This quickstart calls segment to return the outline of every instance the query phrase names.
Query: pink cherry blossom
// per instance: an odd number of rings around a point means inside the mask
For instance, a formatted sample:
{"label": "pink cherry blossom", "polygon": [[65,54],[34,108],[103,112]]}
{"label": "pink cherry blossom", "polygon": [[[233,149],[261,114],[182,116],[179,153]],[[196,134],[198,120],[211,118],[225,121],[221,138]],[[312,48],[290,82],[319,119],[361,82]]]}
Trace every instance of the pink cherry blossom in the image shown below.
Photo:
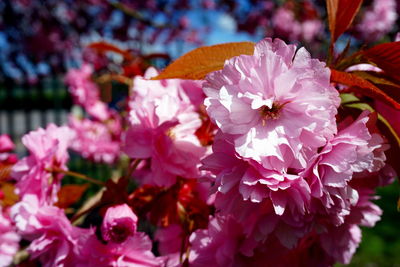
{"label": "pink cherry blossom", "polygon": [[15,147],[14,143],[12,141],[8,135],[4,134],[2,135],[0,135],[0,162],[6,164],[12,164],[16,163],[17,159],[17,156],[14,154],[10,153]]}
{"label": "pink cherry blossom", "polygon": [[110,207],[107,210],[103,220],[102,227],[102,233],[104,241],[111,241],[117,243],[122,243],[131,236],[135,234],[136,230],[136,226],[138,218],[127,204],[121,204],[121,205]]}
{"label": "pink cherry blossom", "polygon": [[[335,216],[330,219],[338,224],[342,224],[345,216],[349,214],[351,207],[357,203],[359,196],[356,190],[350,187],[349,183],[353,178],[354,173],[359,173],[366,172],[371,173],[379,171],[384,165],[385,156],[382,150],[384,150],[383,139],[377,134],[370,134],[366,124],[369,119],[368,112],[364,112],[357,120],[341,129],[337,135],[327,144],[315,158],[312,167],[312,174],[306,170],[303,175],[305,176],[310,184],[312,195],[322,202],[322,205],[314,208],[320,210],[323,206],[331,216]],[[342,125],[349,124],[345,120]]]}
{"label": "pink cherry blossom", "polygon": [[91,237],[85,245],[82,255],[87,258],[88,262],[86,266],[95,267],[99,266],[126,267],[156,267],[163,266],[163,258],[155,257],[151,251],[152,244],[149,238],[143,233],[138,232],[122,243],[118,243],[110,242],[106,244],[101,243],[94,235]]}
{"label": "pink cherry blossom", "polygon": [[203,88],[208,97],[205,101],[207,112],[224,133],[236,135],[234,142],[236,151],[240,156],[260,162],[266,169],[273,170],[276,162],[283,162],[286,155],[299,160],[301,165],[305,166],[305,160],[302,155],[304,150],[321,146],[336,133],[335,115],[340,101],[337,91],[330,84],[330,72],[324,63],[310,57],[309,53],[302,47],[296,53],[296,45],[287,45],[279,39],[272,40],[268,38],[256,44],[254,55],[250,56],[243,55],[228,60],[222,70],[209,74]]}
{"label": "pink cherry blossom", "polygon": [[[198,103],[197,97],[190,98],[185,92],[181,86],[184,82],[177,80],[168,80],[156,81],[146,80],[140,77],[136,77],[134,81],[134,97],[129,103],[131,110],[129,118],[131,125],[125,135],[124,142],[124,150],[130,157],[134,158],[151,159],[151,173],[148,177],[147,182],[159,185],[168,186],[174,183],[177,176],[191,178],[199,177],[198,167],[201,159],[207,150],[201,146],[195,132],[201,125],[201,121],[193,103]],[[202,90],[198,87],[193,90]]]}
{"label": "pink cherry blossom", "polygon": [[20,236],[16,232],[16,230],[12,222],[9,217],[8,211],[2,207],[0,207],[0,267],[6,267],[11,265],[14,256],[18,250],[19,246]]}
{"label": "pink cherry blossom", "polygon": [[181,226],[177,224],[172,224],[165,228],[160,228],[156,231],[154,239],[158,242],[158,248],[160,255],[162,255],[166,263],[166,267],[176,267],[180,266],[180,258],[181,250],[183,235],[183,231]]}
{"label": "pink cherry blossom", "polygon": [[88,114],[101,121],[108,119],[109,113],[106,104],[100,101],[99,89],[95,83],[91,80],[91,76],[93,72],[91,66],[87,64],[83,64],[80,69],[73,69],[69,70],[66,76],[66,82],[69,86],[69,90],[73,98],[75,104],[79,105],[85,108]]}
{"label": "pink cherry blossom", "polygon": [[114,125],[110,125],[110,123],[105,123],[92,120],[86,118],[82,119],[71,116],[69,118],[69,127],[75,132],[75,136],[74,140],[71,144],[71,149],[72,149],[78,152],[85,158],[98,162],[113,163],[119,157],[120,151],[120,143],[119,136],[121,132],[121,123],[119,120],[115,120]]}
{"label": "pink cherry blossom", "polygon": [[242,226],[236,222],[231,218],[219,217],[210,221],[208,229],[204,230],[198,230],[191,235],[190,240],[192,247],[190,258],[190,266],[235,266],[236,257],[240,257],[241,241],[243,237],[242,231]]}
{"label": "pink cherry blossom", "polygon": [[276,34],[287,39],[291,41],[296,41],[301,38],[305,41],[310,42],[317,36],[321,33],[323,26],[319,19],[306,19],[302,21],[296,20],[295,15],[293,11],[285,7],[279,7],[274,13],[272,20]]}
{"label": "pink cherry blossom", "polygon": [[366,11],[360,23],[356,27],[361,36],[365,40],[370,41],[376,41],[380,39],[393,28],[394,25],[398,16],[396,10],[396,0],[374,0],[371,7]]}
{"label": "pink cherry blossom", "polygon": [[28,251],[30,252],[32,259],[38,258],[43,265],[47,267],[54,266],[74,266],[79,264],[83,264],[86,260],[81,254],[84,245],[89,237],[95,233],[89,229],[84,229],[73,226],[65,215],[64,211],[54,206],[42,205],[36,195],[26,194],[21,201],[14,205],[11,212],[12,217],[21,236],[25,239],[31,241]]}
{"label": "pink cherry blossom", "polygon": [[356,225],[350,225],[344,224],[344,225],[330,229],[327,233],[321,234],[321,242],[322,246],[328,255],[334,258],[335,262],[340,262],[344,264],[350,263],[350,261],[358,246],[361,241],[361,229]]}
{"label": "pink cherry blossom", "polygon": [[[224,135],[219,133],[214,140],[213,153],[203,160],[203,168],[213,172],[216,176],[215,188],[221,193],[225,194],[232,190],[241,195],[242,200],[249,200],[254,203],[259,203],[268,198],[272,202],[276,215],[282,215],[288,206],[292,211],[296,210],[303,214],[306,210],[310,199],[310,188],[304,179],[294,169],[292,170],[290,165],[291,159],[287,157],[285,163],[286,165],[282,166],[282,172],[266,169],[256,162],[252,161],[246,161],[236,156],[233,145],[228,135]],[[219,196],[215,199],[217,206]],[[229,210],[227,206],[220,209]]]}
{"label": "pink cherry blossom", "polygon": [[276,30],[277,31],[279,35],[284,36],[290,40],[297,40],[299,37],[301,33],[301,26],[299,22],[295,20],[294,13],[290,10],[286,8],[282,7],[281,7],[276,10],[272,19],[274,26],[274,30]]}
{"label": "pink cherry blossom", "polygon": [[157,229],[157,231],[155,235],[155,240],[159,241],[159,250],[162,256],[163,255],[164,255],[176,252],[180,252],[180,250],[182,239],[182,229],[180,225],[176,224],[173,224],[165,228],[163,228]]}
{"label": "pink cherry blossom", "polygon": [[37,196],[41,203],[45,202],[50,204],[56,201],[61,179],[64,176],[53,169],[67,170],[66,164],[69,157],[67,149],[74,136],[73,132],[67,126],[58,127],[53,124],[49,124],[46,129],[40,128],[27,134],[22,138],[22,142],[28,150],[30,155],[20,160],[17,164],[13,166],[12,177],[17,181],[16,188],[17,193],[22,197],[26,194],[33,194]]}
{"label": "pink cherry blossom", "polygon": [[[297,174],[280,173],[266,170],[257,163],[245,161],[236,156],[233,144],[229,136],[219,133],[214,140],[213,153],[202,161],[203,167],[216,175],[214,188],[215,192],[215,205],[218,211],[225,215],[232,215],[237,221],[246,226],[245,231],[249,243],[267,239],[272,234],[277,236],[281,243],[288,247],[293,247],[301,236],[309,230],[308,224],[311,219],[307,213],[310,202],[311,194],[309,186],[305,180]],[[291,172],[295,172],[294,168]]]}
{"label": "pink cherry blossom", "polygon": [[13,150],[15,146],[14,144],[8,135],[3,134],[1,135],[0,136],[0,152],[4,152]]}

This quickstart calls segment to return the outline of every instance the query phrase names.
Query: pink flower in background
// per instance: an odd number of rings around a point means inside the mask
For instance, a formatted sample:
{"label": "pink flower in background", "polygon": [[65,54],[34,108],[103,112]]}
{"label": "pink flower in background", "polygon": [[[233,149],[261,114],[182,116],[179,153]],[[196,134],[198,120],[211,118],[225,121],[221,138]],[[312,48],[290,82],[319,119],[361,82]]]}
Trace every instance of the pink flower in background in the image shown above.
{"label": "pink flower in background", "polygon": [[[124,137],[124,151],[132,158],[140,158],[144,159],[151,158],[151,173],[146,180],[150,183],[161,186],[168,186],[173,184],[178,176],[190,178],[195,178],[199,176],[198,167],[200,163],[200,159],[204,156],[206,149],[202,147],[195,133],[197,129],[201,126],[201,121],[195,107],[192,103],[199,102],[198,97],[200,93],[193,93],[190,98],[181,86],[181,82],[177,80],[147,81],[140,77],[136,77],[134,81],[134,97],[129,104],[131,110],[129,118],[131,125]],[[201,90],[200,86],[192,90]]]}
{"label": "pink flower in background", "polygon": [[323,29],[323,25],[321,20],[312,18],[307,18],[301,21],[295,17],[294,11],[287,7],[284,6],[277,9],[274,13],[272,19],[273,27],[275,34],[280,37],[285,38],[291,41],[298,41],[300,38],[307,42],[311,42],[321,33]]}
{"label": "pink flower in background", "polygon": [[346,70],[347,72],[356,71],[368,71],[381,72],[383,71],[379,68],[370,64],[363,63],[365,64],[359,64],[353,65],[347,68]]}
{"label": "pink flower in background", "polygon": [[305,166],[305,150],[321,146],[336,133],[335,117],[340,100],[337,91],[330,84],[330,71],[323,63],[316,59],[312,59],[306,49],[300,48],[296,53],[296,45],[287,45],[279,39],[272,40],[268,38],[256,44],[254,55],[249,57],[245,55],[233,58],[225,63],[224,69],[212,73],[207,76],[207,81],[204,85],[204,90],[208,97],[205,101],[207,112],[224,133],[235,135],[235,150],[241,157],[251,159],[261,163],[267,170],[274,170],[284,162],[287,157],[297,159],[300,165]]}
{"label": "pink flower in background", "polygon": [[32,259],[38,258],[43,265],[48,267],[55,266],[74,266],[83,263],[87,260],[82,257],[82,250],[85,243],[89,236],[94,235],[93,231],[89,229],[84,229],[73,226],[65,215],[63,210],[54,206],[42,205],[36,195],[26,194],[21,201],[14,205],[11,211],[11,215],[18,231],[24,239],[32,241],[28,249]]}
{"label": "pink flower in background", "polygon": [[302,23],[302,37],[305,41],[310,42],[319,35],[320,35],[323,30],[323,25],[321,20],[317,19],[313,19],[311,20],[307,20]]}
{"label": "pink flower in background", "polygon": [[3,164],[13,164],[17,162],[17,156],[14,154],[10,153],[13,149],[14,151],[15,146],[14,144],[8,135],[4,134],[2,135],[0,135],[0,163]]}
{"label": "pink flower in background", "polygon": [[[72,149],[78,152],[85,158],[93,160],[96,162],[103,162],[111,164],[119,157],[120,151],[120,142],[119,138],[121,131],[121,123],[119,120],[115,120],[109,123],[94,121],[86,118],[82,119],[73,116],[69,116],[69,127],[75,132],[75,136],[74,140],[71,144],[71,149]],[[111,123],[116,124],[111,126],[110,123]]]}
{"label": "pink flower in background", "polygon": [[7,152],[13,150],[15,146],[14,144],[8,135],[4,134],[3,134],[1,135],[0,136],[0,152]]}
{"label": "pink flower in background", "polygon": [[286,8],[282,7],[279,7],[275,12],[272,19],[274,27],[274,30],[279,32],[278,33],[279,35],[284,36],[290,40],[298,40],[299,37],[301,33],[301,24],[297,21],[295,20],[294,13],[290,10]]}
{"label": "pink flower in background", "polygon": [[87,64],[83,64],[80,69],[70,69],[66,76],[66,82],[69,87],[69,91],[73,97],[74,103],[83,107],[87,111],[89,115],[97,119],[102,121],[108,119],[110,115],[106,104],[100,101],[99,89],[95,83],[91,80],[91,76],[93,72],[91,66]]}
{"label": "pink flower in background", "polygon": [[398,16],[396,10],[396,0],[374,0],[370,9],[366,11],[360,23],[356,27],[362,38],[367,41],[371,42],[376,41],[380,39],[392,29],[395,23]]}
{"label": "pink flower in background", "polygon": [[0,207],[0,267],[6,267],[11,265],[14,256],[18,250],[19,246],[20,236],[16,232],[16,230],[12,222],[9,217],[8,211],[2,207]]}
{"label": "pink flower in background", "polygon": [[57,193],[60,187],[60,182],[63,176],[62,174],[51,171],[54,169],[68,170],[66,164],[69,157],[67,150],[75,134],[67,126],[58,127],[53,124],[49,124],[46,129],[40,128],[23,136],[22,142],[28,150],[30,154],[26,157],[21,159],[17,164],[13,166],[12,173],[12,177],[17,181],[16,186],[16,192],[21,198],[26,194],[32,194],[36,195],[40,202],[51,204],[57,200]]}
{"label": "pink flower in background", "polygon": [[104,241],[111,241],[117,243],[121,243],[136,233],[137,222],[138,218],[127,204],[121,204],[121,205],[110,207],[108,208],[104,217],[101,229]]}

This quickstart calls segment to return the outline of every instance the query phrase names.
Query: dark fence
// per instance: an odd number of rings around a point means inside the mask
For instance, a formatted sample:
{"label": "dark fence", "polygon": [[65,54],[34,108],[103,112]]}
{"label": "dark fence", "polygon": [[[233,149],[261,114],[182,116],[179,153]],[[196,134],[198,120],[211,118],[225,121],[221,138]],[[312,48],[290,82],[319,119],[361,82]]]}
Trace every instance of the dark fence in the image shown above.
{"label": "dark fence", "polygon": [[[50,123],[54,123],[58,125],[66,124],[70,110],[72,106],[72,101],[63,80],[62,76],[56,76],[44,77],[34,84],[25,83],[19,83],[10,79],[7,79],[0,83],[0,134],[8,134],[12,139],[16,145],[16,152],[20,157],[25,156],[27,152],[21,141],[22,136],[32,130],[36,130],[40,127],[44,128]],[[111,176],[111,168],[104,164],[91,162],[83,159],[77,154],[71,151],[70,154],[69,166],[70,170],[76,171],[101,180],[105,180]],[[66,177],[63,182],[85,183],[85,181],[77,180],[71,177]]]}
{"label": "dark fence", "polygon": [[60,125],[66,122],[68,113],[72,104],[62,77],[56,76],[44,77],[35,83],[19,82],[9,79],[5,79],[0,85],[0,133],[9,135],[17,145],[17,150],[21,149],[19,143],[22,136],[26,133],[39,127],[44,127],[51,122]]}

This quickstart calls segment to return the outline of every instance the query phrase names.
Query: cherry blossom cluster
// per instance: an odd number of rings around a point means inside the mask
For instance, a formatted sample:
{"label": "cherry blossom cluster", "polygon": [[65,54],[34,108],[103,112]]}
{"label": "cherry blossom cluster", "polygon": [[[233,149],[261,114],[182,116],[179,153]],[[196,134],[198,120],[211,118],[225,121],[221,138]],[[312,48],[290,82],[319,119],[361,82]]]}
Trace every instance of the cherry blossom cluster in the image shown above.
{"label": "cherry blossom cluster", "polygon": [[[331,81],[331,72],[324,62],[312,57],[307,50],[277,39],[266,38],[255,44],[254,54],[237,56],[227,60],[222,69],[209,73],[204,80],[154,79],[159,73],[155,68],[148,68],[144,76],[136,76],[125,100],[125,110],[119,113],[100,99],[100,89],[93,79],[93,69],[87,64],[69,72],[66,79],[74,103],[82,111],[71,115],[67,126],[50,125],[24,135],[22,142],[28,151],[27,156],[18,160],[9,153],[14,144],[6,137],[0,137],[0,161],[13,167],[7,179],[12,179],[18,199],[10,208],[2,208],[0,215],[0,259],[7,264],[11,263],[22,239],[27,244],[28,262],[50,266],[296,266],[300,263],[306,266],[331,266],[336,263],[349,263],[361,240],[361,226],[372,227],[380,218],[382,211],[373,202],[376,187],[389,184],[397,174],[386,162],[385,151],[390,147],[375,126],[377,115],[368,111],[361,111],[352,116],[340,112],[341,101],[340,92]],[[71,214],[61,204],[65,176],[74,176],[102,186],[101,190]],[[120,171],[118,177],[103,177],[106,183],[69,170],[70,151],[80,154],[84,160],[106,163]]]}

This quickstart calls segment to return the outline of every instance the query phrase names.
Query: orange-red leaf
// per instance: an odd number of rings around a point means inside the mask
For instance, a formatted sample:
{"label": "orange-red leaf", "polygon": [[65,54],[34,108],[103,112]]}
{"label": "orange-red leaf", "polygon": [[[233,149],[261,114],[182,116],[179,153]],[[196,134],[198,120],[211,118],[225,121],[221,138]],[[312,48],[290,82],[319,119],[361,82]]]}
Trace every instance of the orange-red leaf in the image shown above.
{"label": "orange-red leaf", "polygon": [[132,54],[130,52],[120,48],[113,44],[101,41],[102,42],[95,42],[88,45],[88,47],[97,51],[101,53],[110,52],[108,51],[120,54],[127,60],[132,60],[133,58]]}
{"label": "orange-red leaf", "polygon": [[371,48],[364,51],[360,52],[363,56],[363,57],[383,70],[387,74],[392,77],[400,81],[400,72],[399,74],[400,66],[400,41],[396,42],[393,42],[381,44],[375,46]]}
{"label": "orange-red leaf", "polygon": [[13,164],[7,164],[1,163],[0,166],[0,181],[4,181],[10,179],[11,170],[13,166]]}
{"label": "orange-red leaf", "polygon": [[3,183],[0,189],[3,195],[2,202],[2,206],[8,207],[6,206],[11,206],[16,203],[19,199],[18,195],[15,194],[15,186],[11,183]]}
{"label": "orange-red leaf", "polygon": [[354,74],[338,71],[331,68],[331,81],[333,82],[340,83],[346,85],[350,87],[352,91],[359,93],[363,95],[368,96],[375,99],[380,100],[394,108],[400,110],[400,103],[397,102],[383,91],[370,82]]}
{"label": "orange-red leaf", "polygon": [[55,205],[61,208],[67,208],[78,201],[82,196],[87,189],[89,185],[90,184],[69,184],[61,187],[60,191],[58,193],[58,201]]}
{"label": "orange-red leaf", "polygon": [[222,69],[226,60],[236,56],[243,55],[243,54],[250,55],[254,54],[254,43],[250,42],[238,42],[234,43],[228,43],[198,48],[182,56],[165,68],[166,69],[153,79],[157,80],[162,79],[178,78],[185,79],[203,79],[208,73]]}
{"label": "orange-red leaf", "polygon": [[128,85],[130,88],[132,85],[132,79],[126,76],[118,74],[104,74],[97,79],[98,83],[104,84],[105,83],[109,83],[113,81]]}
{"label": "orange-red leaf", "polygon": [[328,14],[328,18],[329,28],[331,32],[331,39],[332,43],[336,41],[339,36],[348,29],[361,6],[363,0],[326,0]]}

